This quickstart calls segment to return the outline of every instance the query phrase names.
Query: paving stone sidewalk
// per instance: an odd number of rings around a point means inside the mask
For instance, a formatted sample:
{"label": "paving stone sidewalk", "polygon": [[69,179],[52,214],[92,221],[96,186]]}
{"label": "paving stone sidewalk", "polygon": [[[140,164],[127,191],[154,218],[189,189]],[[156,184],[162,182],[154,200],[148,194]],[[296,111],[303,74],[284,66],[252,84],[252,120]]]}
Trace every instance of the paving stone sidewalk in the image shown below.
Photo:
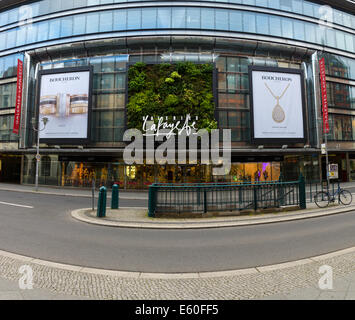
{"label": "paving stone sidewalk", "polygon": [[[193,276],[171,278],[144,274],[130,274],[118,276],[114,272],[94,270],[83,271],[37,263],[9,256],[0,255],[0,299],[75,299],[140,300],[164,300],[168,299],[189,300],[201,299],[206,300],[283,299],[355,299],[355,249],[345,254],[312,259],[309,263],[300,263],[291,267],[285,265],[244,270],[237,273],[219,275],[213,274],[201,274]],[[35,290],[22,291],[17,288],[18,281],[21,276],[18,271],[20,266],[25,264],[30,266],[33,270]],[[318,289],[318,282],[321,276],[318,269],[325,264],[333,268],[334,282],[334,289],[329,291],[322,291]]]}

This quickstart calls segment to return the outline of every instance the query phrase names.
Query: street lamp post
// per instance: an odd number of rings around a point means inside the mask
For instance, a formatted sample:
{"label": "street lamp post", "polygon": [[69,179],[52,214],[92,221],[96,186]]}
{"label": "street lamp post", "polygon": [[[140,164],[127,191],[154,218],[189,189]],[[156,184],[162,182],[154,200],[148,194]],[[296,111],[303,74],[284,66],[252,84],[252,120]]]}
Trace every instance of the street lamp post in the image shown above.
{"label": "street lamp post", "polygon": [[36,192],[38,192],[38,187],[39,171],[40,153],[39,154],[40,142],[40,132],[44,130],[49,120],[49,119],[45,117],[40,121],[42,121],[44,126],[42,127],[44,128],[40,129],[40,123],[38,123],[38,127],[36,130],[35,126],[36,120],[35,118],[32,118],[32,122],[33,130],[37,132],[37,143],[36,147],[37,151],[36,156],[36,169],[35,184]]}

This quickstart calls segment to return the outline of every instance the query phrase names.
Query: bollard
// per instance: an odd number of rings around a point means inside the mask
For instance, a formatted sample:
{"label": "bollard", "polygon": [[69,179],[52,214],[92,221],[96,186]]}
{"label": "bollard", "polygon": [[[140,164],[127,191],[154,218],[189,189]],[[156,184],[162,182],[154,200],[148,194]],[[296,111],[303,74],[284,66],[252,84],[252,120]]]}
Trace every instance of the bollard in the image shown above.
{"label": "bollard", "polygon": [[107,190],[104,186],[100,188],[98,201],[97,212],[97,217],[104,218],[102,217],[106,217],[106,210],[107,194]]}
{"label": "bollard", "polygon": [[301,172],[299,179],[299,198],[300,204],[299,202],[300,209],[305,209],[307,208],[306,201],[306,195],[305,180]]}
{"label": "bollard", "polygon": [[119,188],[117,184],[114,184],[112,187],[112,194],[111,205],[111,209],[119,209]]}

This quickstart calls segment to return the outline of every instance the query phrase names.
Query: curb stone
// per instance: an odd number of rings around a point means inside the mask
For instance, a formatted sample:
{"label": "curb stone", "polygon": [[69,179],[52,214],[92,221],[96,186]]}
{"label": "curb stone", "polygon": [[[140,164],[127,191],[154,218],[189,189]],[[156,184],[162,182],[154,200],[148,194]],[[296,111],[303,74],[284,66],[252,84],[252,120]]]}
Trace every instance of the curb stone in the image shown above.
{"label": "curb stone", "polygon": [[[264,217],[256,216],[238,220],[238,217],[232,220],[227,216],[224,220],[216,221],[209,220],[203,221],[195,221],[191,220],[187,222],[178,222],[174,221],[170,222],[149,221],[147,217],[147,221],[124,221],[112,220],[105,218],[90,217],[86,213],[93,210],[90,208],[79,209],[71,211],[71,216],[75,219],[90,224],[109,227],[148,229],[198,229],[219,228],[245,226],[256,225],[285,222],[306,219],[321,217],[349,212],[355,210],[355,206],[348,206],[334,209],[322,210],[315,209],[313,212],[297,213],[288,213],[281,216]],[[145,211],[147,209],[139,208],[120,208],[123,209],[135,209]]]}

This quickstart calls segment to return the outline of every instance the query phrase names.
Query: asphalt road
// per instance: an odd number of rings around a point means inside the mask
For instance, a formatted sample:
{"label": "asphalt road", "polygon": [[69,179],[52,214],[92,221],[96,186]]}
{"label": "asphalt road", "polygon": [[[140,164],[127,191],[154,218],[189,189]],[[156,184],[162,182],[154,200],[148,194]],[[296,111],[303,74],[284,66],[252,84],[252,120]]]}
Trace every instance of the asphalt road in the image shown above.
{"label": "asphalt road", "polygon": [[[194,230],[146,230],[104,227],[86,224],[75,220],[70,216],[70,210],[91,206],[90,198],[69,197],[0,191],[0,249],[11,252],[46,260],[89,267],[130,271],[153,272],[195,272],[228,270],[266,265],[290,261],[322,254],[355,246],[355,212],[341,214],[318,218],[257,226]],[[146,207],[148,201],[140,200],[121,200],[121,206]],[[19,207],[11,206],[3,202],[23,205],[29,207]]]}

